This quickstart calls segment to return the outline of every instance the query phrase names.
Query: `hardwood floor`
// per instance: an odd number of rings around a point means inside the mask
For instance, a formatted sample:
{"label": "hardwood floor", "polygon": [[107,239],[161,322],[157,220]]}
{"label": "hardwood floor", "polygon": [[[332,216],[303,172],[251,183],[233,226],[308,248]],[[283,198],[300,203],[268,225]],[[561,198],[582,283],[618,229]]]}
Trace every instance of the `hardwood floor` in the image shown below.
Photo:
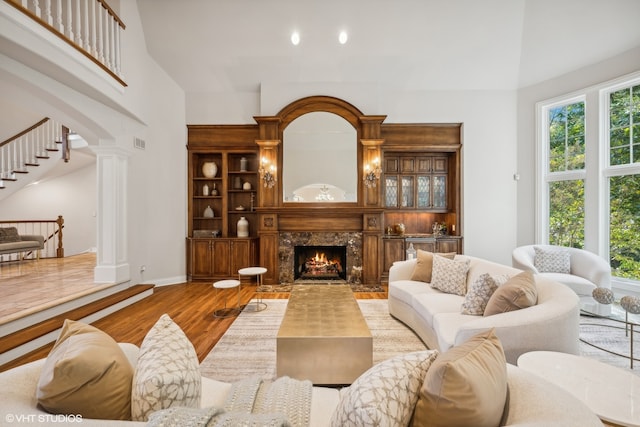
{"label": "hardwood floor", "polygon": [[[236,295],[236,289],[223,290],[217,300],[215,291],[209,282],[190,282],[174,285],[155,287],[153,295],[92,323],[96,327],[102,330],[119,342],[128,342],[140,345],[145,335],[162,314],[166,313],[182,328],[195,347],[200,361],[208,354],[235,318],[219,319],[212,315],[214,310],[223,306],[222,298],[228,297],[231,302]],[[47,345],[21,358],[15,362],[4,365],[2,369],[6,369],[35,360],[46,357],[52,345]],[[243,283],[240,294],[241,304],[246,304],[255,296],[256,283],[246,285]],[[361,299],[387,299],[387,292],[356,292],[355,297]],[[289,293],[263,293],[263,297],[268,305],[268,299],[287,299]],[[53,280],[64,280],[64,272],[56,271],[48,282],[54,287]]]}

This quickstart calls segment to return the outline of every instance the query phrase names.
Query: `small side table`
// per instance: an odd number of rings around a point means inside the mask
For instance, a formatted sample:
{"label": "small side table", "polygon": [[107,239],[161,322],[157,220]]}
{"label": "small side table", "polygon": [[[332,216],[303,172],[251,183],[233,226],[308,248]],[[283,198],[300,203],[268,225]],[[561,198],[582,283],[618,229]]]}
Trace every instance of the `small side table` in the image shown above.
{"label": "small side table", "polygon": [[[257,276],[256,299],[256,303],[254,308],[256,312],[266,309],[267,304],[262,301],[262,295],[259,290],[262,284],[262,275],[267,272],[267,269],[263,267],[246,267],[238,270],[239,279],[241,279],[241,276]],[[245,307],[249,308],[250,306],[248,305]]]}
{"label": "small side table", "polygon": [[213,287],[216,289],[216,299],[217,301],[220,291],[223,290],[237,288],[237,302],[235,307],[227,307],[227,298],[225,295],[224,302],[224,308],[220,309],[216,309],[213,314],[217,318],[224,318],[231,317],[240,313],[241,312],[240,301],[240,281],[233,279],[228,279],[219,281],[213,283]]}

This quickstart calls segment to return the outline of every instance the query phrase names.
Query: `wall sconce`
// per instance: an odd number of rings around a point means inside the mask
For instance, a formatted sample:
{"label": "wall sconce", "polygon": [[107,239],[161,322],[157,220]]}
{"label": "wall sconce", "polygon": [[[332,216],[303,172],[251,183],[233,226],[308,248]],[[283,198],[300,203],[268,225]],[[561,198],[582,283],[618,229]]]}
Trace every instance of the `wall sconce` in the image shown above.
{"label": "wall sconce", "polygon": [[365,184],[368,188],[375,188],[382,172],[380,165],[380,161],[378,157],[373,160],[373,165],[365,164],[364,169],[364,175],[363,179]]}
{"label": "wall sconce", "polygon": [[260,177],[263,181],[264,187],[269,188],[273,188],[277,180],[276,173],[276,169],[274,165],[270,164],[269,160],[264,157],[262,157],[259,170],[258,170]]}

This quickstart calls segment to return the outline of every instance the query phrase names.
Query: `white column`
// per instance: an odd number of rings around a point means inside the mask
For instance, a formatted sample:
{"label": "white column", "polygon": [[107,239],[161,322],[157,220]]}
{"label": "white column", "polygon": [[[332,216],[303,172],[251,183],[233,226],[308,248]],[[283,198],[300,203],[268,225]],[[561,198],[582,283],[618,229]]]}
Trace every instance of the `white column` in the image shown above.
{"label": "white column", "polygon": [[121,148],[100,146],[93,148],[97,155],[97,213],[97,264],[94,270],[94,282],[99,283],[122,283],[130,280],[130,268],[128,259],[127,236],[127,182],[128,160],[129,154]]}

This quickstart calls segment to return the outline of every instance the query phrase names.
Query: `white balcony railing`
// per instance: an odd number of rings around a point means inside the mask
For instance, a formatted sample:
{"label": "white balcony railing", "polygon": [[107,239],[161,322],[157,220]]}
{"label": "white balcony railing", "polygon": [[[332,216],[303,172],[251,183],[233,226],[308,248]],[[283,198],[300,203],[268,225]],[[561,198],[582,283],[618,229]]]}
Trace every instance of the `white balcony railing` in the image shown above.
{"label": "white balcony railing", "polygon": [[60,37],[89,58],[115,78],[124,86],[127,86],[122,77],[120,40],[121,42],[121,33],[126,27],[117,15],[108,5],[105,0],[4,0],[23,12]]}

